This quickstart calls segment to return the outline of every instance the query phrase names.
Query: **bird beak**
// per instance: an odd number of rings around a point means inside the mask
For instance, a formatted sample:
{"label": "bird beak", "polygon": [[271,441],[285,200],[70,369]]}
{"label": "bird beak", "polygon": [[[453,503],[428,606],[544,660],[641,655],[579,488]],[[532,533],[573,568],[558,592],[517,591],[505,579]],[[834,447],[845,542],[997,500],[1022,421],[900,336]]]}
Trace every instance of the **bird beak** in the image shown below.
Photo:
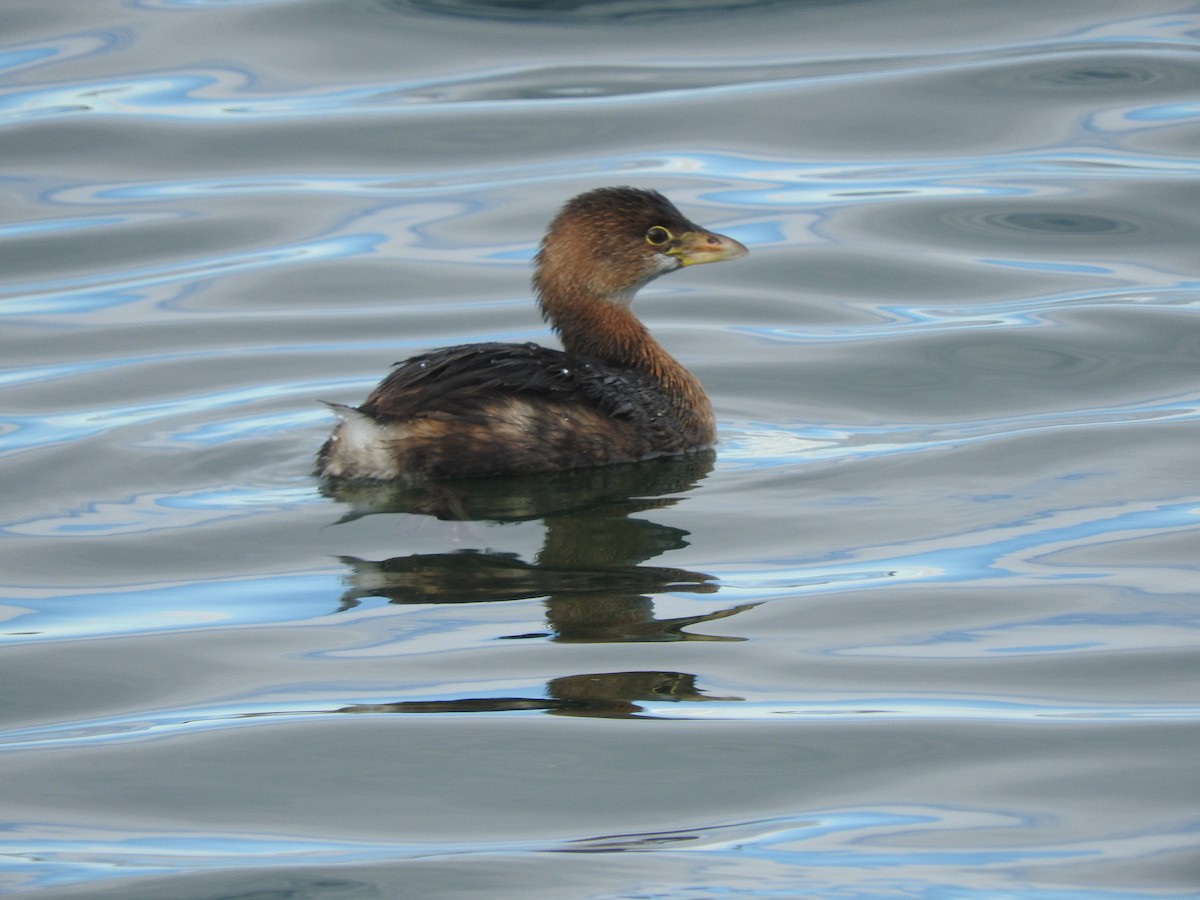
{"label": "bird beak", "polygon": [[749,254],[747,248],[736,240],[723,235],[698,229],[683,233],[677,239],[674,246],[666,252],[680,260],[682,266],[736,259]]}

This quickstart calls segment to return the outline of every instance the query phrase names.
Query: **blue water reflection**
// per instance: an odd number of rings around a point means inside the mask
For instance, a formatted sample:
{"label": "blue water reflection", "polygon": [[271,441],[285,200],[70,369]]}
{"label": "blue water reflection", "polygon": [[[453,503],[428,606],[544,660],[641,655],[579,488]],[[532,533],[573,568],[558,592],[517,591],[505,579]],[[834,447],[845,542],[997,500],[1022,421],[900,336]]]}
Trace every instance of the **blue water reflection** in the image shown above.
{"label": "blue water reflection", "polygon": [[[1200,16],[1187,3],[977,2],[538,0],[106,0],[63,7],[18,0],[0,42],[3,222],[0,226],[0,698],[6,810],[0,821],[0,883],[61,896],[489,895],[1139,898],[1194,895],[1199,540],[1198,243]],[[358,402],[394,360],[433,346],[481,340],[552,340],[531,302],[528,271],[546,220],[568,195],[608,182],[661,188],[691,216],[750,245],[747,261],[657,281],[637,303],[656,336],[700,376],[719,410],[719,455],[704,471],[613,486],[586,474],[568,491],[546,479],[518,490],[330,488],[307,474],[333,416],[319,401]]]}
{"label": "blue water reflection", "polygon": [[[1067,842],[1043,851],[971,849],[969,845],[937,851],[905,846],[945,831],[994,829],[1006,833],[1030,829],[1032,822],[986,809],[884,806],[821,810],[807,816],[731,822],[671,832],[595,836],[556,844],[533,840],[453,845],[323,841],[283,834],[230,837],[202,834],[175,836],[123,831],[106,840],[66,836],[47,842],[44,851],[44,869],[35,884],[41,887],[72,884],[82,866],[95,879],[130,874],[130,869],[144,875],[232,866],[236,868],[309,866],[449,857],[465,865],[473,856],[502,853],[532,865],[549,854],[608,854],[648,851],[677,855],[681,863],[703,852],[709,865],[690,874],[698,890],[719,874],[737,885],[754,871],[755,895],[836,891],[837,897],[873,897],[906,890],[903,868],[915,864],[932,873],[928,897],[955,897],[978,893],[980,872],[993,894],[1016,891],[1039,900],[1065,900],[1086,897],[1131,900],[1139,895],[1119,889],[1083,892],[1066,887],[1032,891],[1022,887],[1021,872],[1048,862],[1096,859],[1115,852],[1118,841],[1074,844]],[[110,864],[117,859],[128,861],[114,872]],[[337,888],[337,880],[325,879],[326,886]]]}

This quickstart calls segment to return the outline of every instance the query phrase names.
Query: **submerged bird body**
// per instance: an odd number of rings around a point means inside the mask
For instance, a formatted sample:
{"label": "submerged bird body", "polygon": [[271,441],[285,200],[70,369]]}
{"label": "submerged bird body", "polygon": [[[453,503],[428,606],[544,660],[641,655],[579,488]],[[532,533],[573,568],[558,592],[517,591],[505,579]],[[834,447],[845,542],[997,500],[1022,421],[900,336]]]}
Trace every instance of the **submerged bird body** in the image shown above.
{"label": "submerged bird body", "polygon": [[317,474],[337,478],[453,478],[532,473],[633,461],[706,449],[715,442],[714,412],[699,382],[654,339],[629,308],[634,292],[658,275],[691,264],[736,258],[748,252],[738,242],[695,226],[659,193],[629,188],[605,188],[569,200],[551,224],[538,255],[534,285],[542,313],[562,339],[563,351],[532,344],[485,343],[443,348],[399,363],[359,408],[334,406],[342,420],[318,454]]}

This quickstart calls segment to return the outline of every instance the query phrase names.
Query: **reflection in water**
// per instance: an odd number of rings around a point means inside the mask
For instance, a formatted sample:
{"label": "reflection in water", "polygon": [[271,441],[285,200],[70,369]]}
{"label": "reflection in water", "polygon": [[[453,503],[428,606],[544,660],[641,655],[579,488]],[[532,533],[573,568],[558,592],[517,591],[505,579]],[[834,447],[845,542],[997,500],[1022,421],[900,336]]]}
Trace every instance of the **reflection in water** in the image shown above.
{"label": "reflection in water", "polygon": [[651,594],[670,592],[715,593],[719,588],[708,575],[679,568],[641,565],[665,552],[687,546],[686,531],[629,515],[676,504],[676,494],[691,488],[711,471],[715,455],[707,453],[640,463],[534,476],[409,485],[327,482],[326,493],[353,506],[348,518],[383,512],[419,513],[454,520],[509,522],[542,519],[546,529],[543,547],[531,563],[512,553],[480,549],[399,556],[380,561],[341,557],[353,571],[339,608],[352,609],[364,598],[385,598],[393,604],[503,601],[545,597],[547,623],[555,640],[587,642],[710,640],[739,640],[684,632],[687,626],[732,615],[753,605],[743,605],[693,616],[655,619]]}
{"label": "reflection in water", "polygon": [[[706,575],[681,569],[617,564],[587,568],[558,564],[543,550],[535,563],[525,563],[514,554],[492,551],[464,550],[456,552],[399,557],[376,563],[342,557],[354,570],[351,589],[344,595],[341,609],[352,608],[361,597],[383,597],[394,603],[442,603],[500,601],[546,596],[546,619],[556,640],[590,642],[704,640],[740,640],[685,633],[682,628],[697,623],[722,618],[750,607],[745,605],[694,616],[656,620],[649,594],[670,591],[712,593],[719,589]],[[564,529],[579,538],[568,546],[581,547],[590,538],[579,522],[548,522],[548,547]],[[678,531],[643,522],[626,522],[631,525],[656,527],[667,533]],[[542,637],[546,634],[527,634],[512,637]]]}
{"label": "reflection in water", "polygon": [[[716,593],[720,588],[709,575],[678,568],[642,565],[648,560],[687,545],[686,531],[630,515],[673,505],[711,471],[715,456],[709,453],[632,464],[542,475],[413,485],[326,482],[325,493],[352,506],[345,519],[390,512],[431,515],[442,519],[506,522],[542,519],[546,528],[543,546],[531,563],[511,553],[479,549],[401,556],[375,562],[349,557],[341,558],[353,570],[339,608],[351,609],[365,598],[386,598],[388,602],[436,604],[517,600],[544,596],[548,632],[510,637],[548,637],[563,642],[729,641],[741,638],[690,634],[685,627],[733,615],[758,604],[747,604],[685,617],[655,618],[652,595],[665,592]],[[352,705],[337,712],[488,712],[537,709],[565,715],[624,716],[643,711],[638,701],[670,701],[737,698],[706,698],[696,689],[694,674],[652,671],[571,675],[550,680],[544,698],[496,697]]]}
{"label": "reflection in water", "polygon": [[538,710],[562,715],[607,718],[633,716],[645,710],[636,701],[672,702],[731,701],[742,698],[705,696],[696,686],[694,675],[671,672],[646,671],[584,674],[561,677],[547,683],[547,698],[493,697],[432,701],[413,701],[382,704],[358,704],[332,711],[338,713],[458,713]]}
{"label": "reflection in water", "polygon": [[[506,523],[532,520],[632,504],[625,512],[673,506],[677,498],[663,496],[688,491],[712,471],[716,453],[706,452],[634,463],[522,476],[514,476],[419,483],[329,480],[322,483],[322,493],[351,507],[343,521],[371,514],[396,513],[429,515],[442,520]],[[674,541],[668,546],[647,554],[646,558],[687,544]]]}

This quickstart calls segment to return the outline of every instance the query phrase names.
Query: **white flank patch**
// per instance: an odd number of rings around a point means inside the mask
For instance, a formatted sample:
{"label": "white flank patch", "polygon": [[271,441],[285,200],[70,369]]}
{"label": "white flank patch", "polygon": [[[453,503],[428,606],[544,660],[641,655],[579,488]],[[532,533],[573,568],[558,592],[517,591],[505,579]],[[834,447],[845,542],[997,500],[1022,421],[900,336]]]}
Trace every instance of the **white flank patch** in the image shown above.
{"label": "white flank patch", "polygon": [[387,479],[396,477],[397,473],[395,459],[388,446],[397,439],[393,429],[382,428],[371,418],[349,407],[335,406],[334,410],[343,419],[331,438],[333,442],[326,469],[327,474],[335,476]]}

